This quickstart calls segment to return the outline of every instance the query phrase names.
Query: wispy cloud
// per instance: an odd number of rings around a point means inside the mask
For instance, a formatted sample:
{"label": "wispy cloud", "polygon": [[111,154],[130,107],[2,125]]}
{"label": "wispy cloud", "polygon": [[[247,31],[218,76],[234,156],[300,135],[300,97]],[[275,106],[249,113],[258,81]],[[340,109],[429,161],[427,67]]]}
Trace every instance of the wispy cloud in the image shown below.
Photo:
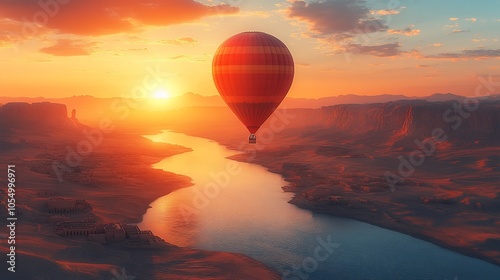
{"label": "wispy cloud", "polygon": [[372,16],[373,15],[380,15],[384,16],[389,15],[395,15],[400,13],[400,11],[399,10],[389,9],[383,9],[385,10],[381,10],[371,11]]}
{"label": "wispy cloud", "polygon": [[444,59],[459,60],[464,59],[462,60],[471,59],[483,59],[500,58],[500,49],[468,49],[458,52],[450,52],[442,53],[435,55],[424,56],[427,58]]}
{"label": "wispy cloud", "polygon": [[78,40],[61,39],[57,41],[57,43],[51,46],[39,49],[40,52],[56,56],[83,56],[91,54],[92,50],[92,47],[97,44],[94,42],[86,42]]}
{"label": "wispy cloud", "polygon": [[192,63],[201,62],[207,61],[210,57],[208,54],[205,54],[201,55],[179,55],[168,58],[171,60],[180,60],[190,62]]}
{"label": "wispy cloud", "polygon": [[194,45],[198,43],[198,41],[194,39],[189,37],[184,37],[186,38],[171,39],[159,41],[160,44],[175,45]]}
{"label": "wispy cloud", "polygon": [[176,56],[170,57],[169,59],[175,60],[184,58],[187,56],[183,55],[178,55]]}
{"label": "wispy cloud", "polygon": [[347,51],[351,53],[358,54],[367,54],[375,56],[383,57],[394,56],[398,55],[400,52],[399,47],[400,49],[400,45],[397,43],[388,43],[390,44],[375,45],[371,46],[367,46],[359,44],[351,44],[347,45]]}
{"label": "wispy cloud", "polygon": [[409,28],[401,29],[389,29],[388,32],[390,34],[402,35],[407,36],[415,36],[420,34],[422,30],[418,29],[414,29],[411,27],[407,27]]}
{"label": "wispy cloud", "polygon": [[268,18],[272,16],[273,16],[273,12],[267,11],[246,11],[238,13],[238,16],[243,17],[249,17],[264,18]]}

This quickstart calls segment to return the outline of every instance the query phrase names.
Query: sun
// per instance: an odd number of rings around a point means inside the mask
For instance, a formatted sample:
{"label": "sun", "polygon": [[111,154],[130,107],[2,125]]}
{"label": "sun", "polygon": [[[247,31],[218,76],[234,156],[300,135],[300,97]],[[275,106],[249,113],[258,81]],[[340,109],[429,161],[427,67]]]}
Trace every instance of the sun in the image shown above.
{"label": "sun", "polygon": [[157,89],[153,94],[153,98],[158,99],[167,99],[171,97],[171,94],[167,91],[164,89]]}

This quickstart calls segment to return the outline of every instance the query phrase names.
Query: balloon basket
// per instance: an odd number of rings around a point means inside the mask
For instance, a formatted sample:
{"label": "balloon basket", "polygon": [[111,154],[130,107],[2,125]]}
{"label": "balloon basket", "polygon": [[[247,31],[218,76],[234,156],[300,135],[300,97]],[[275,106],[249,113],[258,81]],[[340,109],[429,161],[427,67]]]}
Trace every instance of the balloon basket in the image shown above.
{"label": "balloon basket", "polygon": [[255,134],[251,134],[249,137],[249,144],[255,144],[257,143],[256,136]]}

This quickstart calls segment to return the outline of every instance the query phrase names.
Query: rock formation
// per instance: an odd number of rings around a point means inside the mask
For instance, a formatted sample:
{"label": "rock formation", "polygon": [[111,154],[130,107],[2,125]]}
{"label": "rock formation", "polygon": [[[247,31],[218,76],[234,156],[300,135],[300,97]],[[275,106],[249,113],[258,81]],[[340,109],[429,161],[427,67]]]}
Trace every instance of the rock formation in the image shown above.
{"label": "rock formation", "polygon": [[15,102],[13,103],[8,103],[0,107],[0,126],[5,128],[24,129],[37,129],[50,128],[65,129],[76,128],[81,126],[76,118],[76,111],[71,119],[68,118],[66,105],[46,102],[29,104],[30,103]]}

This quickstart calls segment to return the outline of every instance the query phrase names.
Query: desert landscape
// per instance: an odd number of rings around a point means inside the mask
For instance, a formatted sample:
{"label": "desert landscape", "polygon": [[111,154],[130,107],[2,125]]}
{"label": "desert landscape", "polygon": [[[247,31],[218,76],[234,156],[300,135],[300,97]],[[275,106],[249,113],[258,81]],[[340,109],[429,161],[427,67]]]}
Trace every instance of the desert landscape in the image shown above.
{"label": "desert landscape", "polygon": [[287,280],[329,279],[362,280],[499,280],[500,270],[500,72],[499,1],[307,0],[107,0],[0,0],[0,199],[2,280],[134,279]]}
{"label": "desert landscape", "polygon": [[[292,116],[288,126],[282,131],[272,134],[272,141],[253,148],[246,145],[240,146],[242,140],[214,126],[206,132],[178,129],[180,131],[214,139],[243,152],[232,157],[237,160],[255,162],[267,167],[271,171],[283,175],[290,184],[284,190],[296,193],[290,203],[316,212],[352,218],[409,234],[466,254],[499,264],[498,229],[499,225],[498,182],[500,178],[499,151],[499,102],[494,98],[481,103],[478,110],[470,113],[456,129],[442,117],[457,101],[434,102],[418,101],[405,101],[360,105],[338,105],[316,109],[286,109],[286,114]],[[434,129],[443,130],[438,134],[442,139],[433,139]],[[272,117],[265,127],[270,129]]]}
{"label": "desert landscape", "polygon": [[[67,115],[65,106],[51,103],[11,103],[1,107],[0,114],[7,112],[13,119],[3,124],[2,164],[15,162],[23,183],[17,195],[23,198],[18,207],[21,218],[19,262],[40,263],[40,274],[48,264],[60,275],[75,275],[86,278],[105,277],[125,267],[132,275],[150,275],[136,262],[165,268],[163,273],[150,274],[159,279],[187,279],[215,274],[217,278],[231,279],[231,275],[253,275],[257,271],[269,279],[279,277],[272,270],[247,257],[227,253],[205,252],[169,245],[161,250],[133,250],[92,243],[81,238],[61,238],[54,233],[53,226],[58,216],[47,212],[47,200],[53,197],[84,199],[93,207],[91,213],[68,215],[67,220],[92,218],[101,223],[137,224],[152,201],[176,189],[191,186],[190,178],[150,167],[163,158],[191,150],[184,147],[152,142],[139,135],[156,134],[162,129],[168,129],[215,140],[239,151],[232,159],[260,164],[283,176],[288,183],[283,189],[295,194],[290,203],[315,212],[354,219],[411,235],[461,253],[496,264],[500,264],[498,184],[499,176],[499,144],[500,103],[494,97],[480,102],[477,110],[471,113],[456,129],[441,116],[460,101],[453,100],[432,102],[419,100],[369,104],[328,106],[316,109],[280,109],[268,120],[259,136],[265,142],[252,147],[242,141],[239,130],[226,130],[227,120],[237,122],[224,107],[191,107],[162,113],[171,117],[152,120],[134,117],[138,112],[133,112],[126,128],[120,122],[93,127],[80,123],[75,111],[71,117]],[[208,117],[187,119],[179,117],[195,109],[206,111]],[[95,143],[88,154],[80,154],[82,140]],[[30,127],[36,122],[39,131],[23,130],[23,126]],[[271,124],[279,120],[279,131],[273,131]],[[96,264],[96,249],[103,258]],[[70,161],[77,161],[81,160],[74,169]],[[145,120],[151,125],[142,130]],[[234,270],[228,271],[229,261]],[[200,268],[192,272],[191,266]],[[266,143],[266,137],[273,140]]]}
{"label": "desert landscape", "polygon": [[[191,185],[190,178],[151,168],[151,164],[165,157],[189,151],[183,147],[158,144],[134,134],[116,131],[107,131],[87,126],[79,122],[76,117],[68,117],[65,105],[49,103],[11,103],[0,107],[0,113],[2,117],[1,150],[1,165],[15,164],[18,183],[16,191],[17,204],[16,211],[19,218],[16,229],[16,245],[17,279],[136,279],[192,279],[197,278],[230,279],[258,277],[264,279],[278,279],[277,274],[262,264],[242,255],[219,252],[209,252],[178,247],[170,244],[158,249],[144,248],[127,249],[119,245],[105,245],[89,241],[85,236],[61,237],[54,232],[55,225],[60,222],[94,220],[103,223],[114,223],[133,224],[139,222],[152,201],[176,189]],[[57,214],[49,212],[48,201],[53,198],[83,199],[92,206],[91,212]],[[1,217],[4,221],[8,215],[6,201],[2,200]],[[80,153],[80,143],[93,143],[90,150]],[[2,280],[11,277],[7,270],[1,270]],[[9,252],[9,246],[2,241],[2,252]],[[6,191],[2,188],[2,197],[6,197]],[[6,170],[2,170],[2,176],[6,177]],[[82,163],[76,164],[80,156]]]}

